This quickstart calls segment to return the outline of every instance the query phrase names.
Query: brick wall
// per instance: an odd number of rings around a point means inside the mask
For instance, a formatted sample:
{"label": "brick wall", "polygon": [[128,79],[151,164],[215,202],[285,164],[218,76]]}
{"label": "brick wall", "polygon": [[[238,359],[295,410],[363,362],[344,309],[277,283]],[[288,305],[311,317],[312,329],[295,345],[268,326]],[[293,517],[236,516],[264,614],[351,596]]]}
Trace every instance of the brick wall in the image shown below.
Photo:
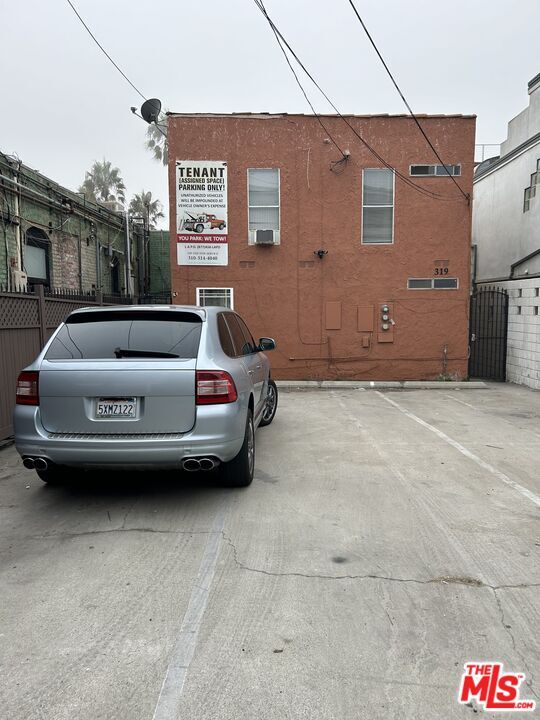
{"label": "brick wall", "polygon": [[[272,354],[272,372],[277,379],[434,379],[444,373],[457,377],[467,376],[471,206],[448,177],[413,178],[416,185],[446,197],[442,200],[424,196],[397,177],[394,201],[394,243],[381,245],[362,244],[362,170],[382,166],[338,117],[325,117],[323,122],[341,147],[352,153],[345,165],[335,167],[341,157],[314,117],[298,115],[238,116],[173,115],[169,117],[169,162],[172,289],[177,303],[196,303],[197,288],[233,288],[235,308],[245,319],[255,337],[274,336],[278,347]],[[228,266],[179,265],[177,259],[176,160],[226,160],[228,169]],[[410,164],[434,162],[433,154],[409,117],[367,116],[348,119],[391,165],[408,177]],[[247,168],[277,168],[280,172],[280,245],[256,246],[248,244]],[[460,163],[462,172],[457,181],[467,194],[472,192],[474,117],[422,117],[422,124],[446,163]],[[434,278],[443,266],[448,276],[460,280],[458,289],[408,290],[408,278]],[[388,305],[393,323],[390,332],[382,332],[381,307]],[[315,254],[320,248],[329,252],[321,259]]]}
{"label": "brick wall", "polygon": [[[9,269],[17,258],[17,232],[20,228],[21,246],[21,262],[24,269],[25,235],[30,228],[37,228],[44,232],[49,244],[50,283],[54,286],[86,291],[94,289],[111,292],[111,259],[116,256],[119,265],[120,287],[125,290],[125,217],[95,203],[85,202],[80,194],[72,192],[26,166],[19,167],[11,160],[0,154],[0,173],[21,183],[24,187],[19,189],[19,211],[17,216],[15,186],[7,181],[0,181],[0,285],[7,285],[9,278]],[[134,289],[137,290],[136,270],[138,265],[136,259],[138,243],[134,238],[132,227],[131,242],[134,273]],[[101,247],[100,254],[101,276],[98,281],[96,256],[98,243]],[[79,239],[80,243],[81,266],[79,271]],[[113,252],[112,256],[106,253],[109,247]]]}

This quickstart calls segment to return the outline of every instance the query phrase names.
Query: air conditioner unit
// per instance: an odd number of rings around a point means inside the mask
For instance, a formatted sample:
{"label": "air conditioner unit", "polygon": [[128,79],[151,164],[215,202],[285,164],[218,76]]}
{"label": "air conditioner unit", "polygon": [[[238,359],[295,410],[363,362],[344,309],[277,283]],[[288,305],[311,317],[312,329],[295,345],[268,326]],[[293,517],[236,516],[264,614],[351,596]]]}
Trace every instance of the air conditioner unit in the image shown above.
{"label": "air conditioner unit", "polygon": [[254,231],[254,244],[261,245],[272,245],[277,244],[276,242],[277,238],[276,237],[277,233],[273,230],[258,229]]}

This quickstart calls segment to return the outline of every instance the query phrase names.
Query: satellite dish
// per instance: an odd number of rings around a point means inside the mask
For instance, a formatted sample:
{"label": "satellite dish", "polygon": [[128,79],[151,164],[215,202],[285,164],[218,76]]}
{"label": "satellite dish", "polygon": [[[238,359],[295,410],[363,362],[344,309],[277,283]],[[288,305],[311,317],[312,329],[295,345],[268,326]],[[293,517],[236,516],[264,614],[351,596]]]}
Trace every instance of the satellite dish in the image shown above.
{"label": "satellite dish", "polygon": [[162,105],[160,99],[155,98],[145,101],[141,107],[141,114],[144,120],[149,124],[154,123],[158,120]]}

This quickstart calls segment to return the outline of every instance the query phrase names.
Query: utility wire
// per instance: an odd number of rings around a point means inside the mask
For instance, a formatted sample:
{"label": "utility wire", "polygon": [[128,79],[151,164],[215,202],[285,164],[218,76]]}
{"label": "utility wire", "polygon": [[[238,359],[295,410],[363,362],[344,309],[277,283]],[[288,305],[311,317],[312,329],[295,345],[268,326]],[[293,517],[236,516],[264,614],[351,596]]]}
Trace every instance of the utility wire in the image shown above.
{"label": "utility wire", "polygon": [[445,197],[432,191],[427,190],[413,182],[406,176],[388,163],[358,132],[345,116],[343,116],[336,106],[310,73],[269,16],[264,7],[261,0],[253,0],[267,20],[274,32],[278,35],[301,68],[329,103],[338,115],[371,153],[384,165],[395,173],[405,183],[416,190],[420,193],[432,198],[444,200],[455,200],[455,198]]}
{"label": "utility wire", "polygon": [[387,73],[400,96],[421,133],[439,161],[442,165],[447,173],[466,200],[470,203],[470,197],[461,187],[450,172],[418,120],[411,107],[397,83],[370,33],[352,0],[348,0],[357,18]]}
{"label": "utility wire", "polygon": [[[74,12],[90,36],[112,64],[129,84],[138,94],[143,100],[147,100],[146,96],[139,90],[114,60],[97,39],[89,27],[79,13],[71,1],[72,0],[67,0],[67,2]],[[162,130],[160,125],[157,120],[154,123],[159,132],[167,139],[167,134]]]}
{"label": "utility wire", "polygon": [[413,182],[405,175],[395,168],[382,157],[360,134],[343,114],[339,110],[327,94],[317,82],[313,76],[308,70],[272,20],[265,9],[262,0],[254,0],[255,4],[264,16],[274,32],[280,38],[300,67],[331,106],[337,114],[371,153],[384,165],[393,172],[406,184],[420,193],[433,199],[455,201],[456,198],[444,196],[433,191],[429,191]]}
{"label": "utility wire", "polygon": [[322,120],[315,110],[313,105],[299,79],[282,44],[280,39],[276,32],[274,31],[275,36],[279,46],[295,79],[302,92],[312,111],[316,118],[327,135],[343,157],[343,159],[347,157],[342,149],[322,121]]}
{"label": "utility wire", "polygon": [[101,44],[81,16],[71,1],[72,0],[67,0],[67,2],[74,12],[88,33],[100,49],[108,59],[134,90],[145,100],[148,100],[139,89],[134,84],[123,71]]}
{"label": "utility wire", "polygon": [[[271,24],[271,28],[275,36],[277,42],[294,77],[296,82],[315,116],[325,132],[342,156],[342,160],[348,157],[344,152],[322,121],[322,120],[315,110],[313,105],[298,77],[298,76],[291,63],[289,57],[275,28]],[[255,0],[256,3],[260,10],[266,15],[266,10],[262,0]]]}

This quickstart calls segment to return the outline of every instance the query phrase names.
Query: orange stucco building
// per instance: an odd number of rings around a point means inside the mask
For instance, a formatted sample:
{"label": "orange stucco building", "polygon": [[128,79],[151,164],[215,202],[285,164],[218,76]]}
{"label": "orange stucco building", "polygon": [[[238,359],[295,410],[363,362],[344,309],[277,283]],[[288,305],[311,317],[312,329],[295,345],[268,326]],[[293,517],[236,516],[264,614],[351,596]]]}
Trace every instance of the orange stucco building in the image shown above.
{"label": "orange stucco building", "polygon": [[274,336],[278,348],[272,355],[273,376],[279,379],[433,379],[445,374],[463,378],[467,375],[471,213],[468,197],[473,189],[475,116],[419,116],[419,120],[445,165],[441,164],[409,116],[347,116],[347,121],[374,151],[368,148],[339,116],[322,116],[323,127],[315,116],[278,114],[170,114],[168,119],[172,287],[176,304],[229,304],[243,316],[255,336]]}

